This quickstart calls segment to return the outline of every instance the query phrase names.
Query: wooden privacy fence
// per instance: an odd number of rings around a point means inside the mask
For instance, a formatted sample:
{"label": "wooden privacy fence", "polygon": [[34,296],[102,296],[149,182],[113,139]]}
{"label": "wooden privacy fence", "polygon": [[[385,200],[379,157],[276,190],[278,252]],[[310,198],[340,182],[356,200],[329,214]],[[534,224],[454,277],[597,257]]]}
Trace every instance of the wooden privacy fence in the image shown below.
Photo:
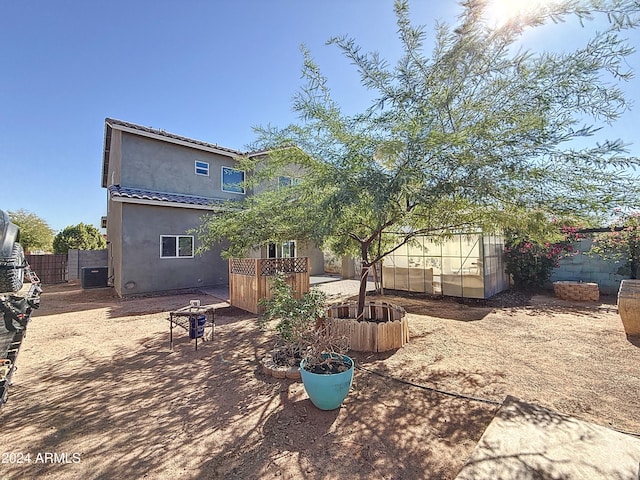
{"label": "wooden privacy fence", "polygon": [[230,301],[232,305],[255,314],[261,313],[265,310],[258,303],[260,299],[271,298],[271,283],[269,279],[279,272],[285,274],[287,282],[293,289],[298,299],[309,290],[310,283],[309,262],[308,257],[298,257],[294,258],[255,258],[229,259],[229,287]]}
{"label": "wooden privacy fence", "polygon": [[38,276],[43,284],[50,284],[63,283],[67,281],[67,254],[54,254],[38,255],[28,254],[24,257],[31,267],[31,268]]}

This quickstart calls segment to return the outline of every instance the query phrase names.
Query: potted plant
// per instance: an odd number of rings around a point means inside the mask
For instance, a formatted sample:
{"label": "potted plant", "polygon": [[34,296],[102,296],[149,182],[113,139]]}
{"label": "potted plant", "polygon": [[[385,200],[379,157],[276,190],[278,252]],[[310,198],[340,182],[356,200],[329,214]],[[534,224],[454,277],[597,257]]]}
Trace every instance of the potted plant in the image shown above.
{"label": "potted plant", "polygon": [[331,323],[322,321],[313,332],[312,339],[300,363],[301,378],[306,392],[313,404],[321,410],[333,410],[339,408],[348,394],[352,383],[354,371],[354,360],[346,355],[348,348],[348,339],[344,336],[336,335],[332,330]]}
{"label": "potted plant", "polygon": [[348,393],[353,378],[354,366],[353,360],[345,355],[349,347],[347,337],[332,332],[331,323],[325,320],[326,312],[326,297],[323,292],[312,290],[297,298],[283,274],[279,273],[273,277],[271,286],[272,298],[259,302],[266,308],[259,320],[261,327],[266,327],[267,323],[274,320],[278,322],[275,328],[278,334],[275,347],[271,355],[273,362],[284,367],[298,366],[305,390],[316,407],[323,410],[332,410],[338,408]]}

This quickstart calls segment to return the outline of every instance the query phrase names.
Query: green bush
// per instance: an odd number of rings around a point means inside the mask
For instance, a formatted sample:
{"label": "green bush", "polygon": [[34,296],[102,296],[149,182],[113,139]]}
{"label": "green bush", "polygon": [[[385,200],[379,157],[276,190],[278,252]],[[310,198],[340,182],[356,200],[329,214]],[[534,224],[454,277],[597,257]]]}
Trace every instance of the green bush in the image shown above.
{"label": "green bush", "polygon": [[562,232],[564,236],[564,240],[554,243],[542,243],[534,241],[527,237],[511,233],[505,245],[504,253],[506,264],[506,272],[512,276],[516,289],[541,288],[549,280],[554,268],[558,267],[560,258],[579,253],[572,243],[581,238],[574,227],[563,227]]}
{"label": "green bush", "polygon": [[628,276],[632,279],[637,279],[640,273],[640,211],[632,212],[624,212],[619,209],[615,211],[616,217],[611,226],[611,231],[597,235],[588,254],[594,254],[599,256],[604,259],[615,261],[625,261],[624,265],[618,273],[622,275]]}
{"label": "green bush", "polygon": [[292,288],[287,282],[285,274],[277,273],[271,281],[272,298],[267,300],[263,299],[259,303],[266,308],[265,312],[258,320],[260,326],[264,329],[268,323],[274,320],[278,322],[275,327],[278,334],[278,340],[276,344],[276,349],[285,362],[297,364],[306,353],[310,345],[318,341],[316,328],[318,320],[325,317],[326,309],[326,297],[323,292],[315,290],[305,293],[299,298],[295,298],[295,293]]}

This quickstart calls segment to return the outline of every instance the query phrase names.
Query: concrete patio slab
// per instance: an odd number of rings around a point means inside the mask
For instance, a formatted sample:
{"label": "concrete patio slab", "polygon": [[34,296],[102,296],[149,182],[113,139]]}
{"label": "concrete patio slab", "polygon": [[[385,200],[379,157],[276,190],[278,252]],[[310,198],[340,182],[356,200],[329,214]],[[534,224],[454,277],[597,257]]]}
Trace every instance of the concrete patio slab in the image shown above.
{"label": "concrete patio slab", "polygon": [[477,480],[481,479],[504,480],[579,479],[636,480],[640,479],[640,439],[608,428],[574,418],[564,414],[520,401],[513,397],[508,396],[481,438],[478,444],[456,478],[456,480]]}
{"label": "concrete patio slab", "polygon": [[[357,295],[359,290],[360,282],[359,280],[351,279],[346,279],[342,280],[338,279],[336,280],[331,280],[322,282],[316,281],[316,283],[311,283],[311,287],[321,291],[325,293],[329,301],[335,301],[342,300]],[[373,282],[367,282],[367,291],[375,291],[375,286]]]}
{"label": "concrete patio slab", "polygon": [[[319,275],[310,277],[310,286],[324,292],[330,301],[334,301],[350,297],[358,294],[359,286],[359,280],[350,279],[342,280],[339,276],[327,275],[322,276]],[[229,285],[223,285],[221,286],[201,288],[200,291],[204,294],[210,295],[229,303]],[[375,291],[375,286],[373,282],[368,282],[367,287],[367,291]]]}
{"label": "concrete patio slab", "polygon": [[222,286],[208,287],[199,289],[200,292],[207,295],[213,296],[225,302],[230,302],[229,289],[228,285],[220,285]]}

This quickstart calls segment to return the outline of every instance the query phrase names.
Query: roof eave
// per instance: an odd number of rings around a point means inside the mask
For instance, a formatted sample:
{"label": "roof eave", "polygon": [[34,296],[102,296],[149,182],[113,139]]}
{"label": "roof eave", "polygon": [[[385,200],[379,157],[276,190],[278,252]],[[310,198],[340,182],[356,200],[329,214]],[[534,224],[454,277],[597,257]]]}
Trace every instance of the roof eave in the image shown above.
{"label": "roof eave", "polygon": [[108,183],[108,176],[110,155],[111,135],[112,131],[111,127],[108,122],[105,122],[105,127],[104,142],[103,153],[102,176],[102,187],[107,189]]}
{"label": "roof eave", "polygon": [[224,211],[229,209],[221,205],[206,205],[194,204],[178,202],[174,202],[163,200],[146,199],[116,196],[111,196],[111,200],[115,202],[146,205],[153,206],[171,207],[201,210],[216,211]]}
{"label": "roof eave", "polygon": [[105,122],[111,129],[115,129],[120,131],[161,141],[175,144],[191,148],[218,154],[232,158],[235,158],[243,155],[242,152],[231,149],[193,140],[164,132],[159,130],[143,127],[132,124],[128,124],[108,118]]}

